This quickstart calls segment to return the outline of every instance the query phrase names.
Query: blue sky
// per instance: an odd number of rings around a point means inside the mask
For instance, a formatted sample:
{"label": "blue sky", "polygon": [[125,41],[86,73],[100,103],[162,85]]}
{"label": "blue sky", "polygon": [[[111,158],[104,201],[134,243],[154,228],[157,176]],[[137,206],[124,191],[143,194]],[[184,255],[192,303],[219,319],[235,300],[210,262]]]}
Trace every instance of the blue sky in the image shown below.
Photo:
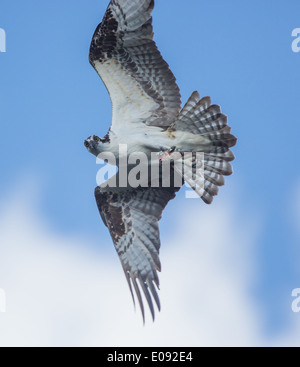
{"label": "blue sky", "polygon": [[[299,252],[299,238],[296,227],[291,219],[294,201],[300,183],[299,160],[299,145],[300,125],[299,116],[300,54],[292,53],[292,30],[300,27],[300,4],[298,0],[249,1],[217,0],[208,1],[157,0],[154,15],[155,39],[176,77],[185,102],[195,89],[203,96],[210,95],[214,103],[219,104],[228,116],[232,130],[239,140],[235,149],[234,176],[230,177],[216,201],[236,195],[241,212],[249,222],[261,221],[260,234],[256,240],[256,260],[260,270],[252,295],[264,311],[264,332],[274,335],[286,328],[292,289],[300,287],[300,274],[295,264],[295,258]],[[109,128],[111,117],[111,104],[105,88],[88,61],[88,49],[93,32],[102,17],[109,1],[104,0],[26,1],[2,0],[0,7],[0,27],[7,32],[7,53],[0,53],[0,134],[1,174],[0,187],[3,197],[26,177],[35,177],[40,183],[41,211],[55,230],[84,238],[94,246],[99,238],[109,238],[105,228],[100,221],[93,195],[97,167],[94,159],[83,147],[83,140],[92,134],[104,136]],[[172,213],[176,208],[176,202],[172,202],[164,220],[163,237],[172,231]],[[202,213],[206,210],[204,204],[194,201]],[[177,202],[185,199],[181,194]],[[107,251],[114,250],[107,246]]]}

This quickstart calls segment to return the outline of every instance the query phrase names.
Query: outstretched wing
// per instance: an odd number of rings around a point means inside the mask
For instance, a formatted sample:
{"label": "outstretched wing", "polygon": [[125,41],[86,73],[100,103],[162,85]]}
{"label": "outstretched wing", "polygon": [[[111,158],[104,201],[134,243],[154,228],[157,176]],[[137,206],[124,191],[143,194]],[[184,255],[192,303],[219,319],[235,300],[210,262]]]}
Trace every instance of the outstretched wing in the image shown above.
{"label": "outstretched wing", "polygon": [[116,132],[121,129],[128,128],[128,124],[145,123],[150,126],[169,127],[174,121],[180,111],[181,103],[180,92],[175,78],[168,65],[163,59],[153,39],[152,12],[154,5],[154,0],[111,0],[102,22],[95,31],[91,45],[89,58],[92,65],[96,70],[105,84],[110,94],[113,109],[112,130]]}
{"label": "outstretched wing", "polygon": [[100,214],[105,224],[109,230],[121,262],[134,300],[132,285],[135,291],[142,311],[143,319],[145,319],[143,303],[141,293],[142,289],[148,304],[154,321],[155,316],[153,302],[154,299],[160,311],[160,303],[156,288],[159,289],[159,280],[157,271],[161,271],[161,266],[159,257],[160,243],[160,237],[158,223],[161,218],[162,213],[169,201],[175,198],[176,192],[180,189],[170,188],[144,188],[117,190],[108,191],[97,186],[95,191],[95,195]]}

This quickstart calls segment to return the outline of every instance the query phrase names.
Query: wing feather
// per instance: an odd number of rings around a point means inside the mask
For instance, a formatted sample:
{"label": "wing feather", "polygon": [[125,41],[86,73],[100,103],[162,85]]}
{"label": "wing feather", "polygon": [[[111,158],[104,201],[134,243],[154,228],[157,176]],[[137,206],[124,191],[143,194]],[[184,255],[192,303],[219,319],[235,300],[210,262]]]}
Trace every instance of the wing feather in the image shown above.
{"label": "wing feather", "polygon": [[161,269],[159,256],[160,244],[160,240],[158,223],[161,218],[162,212],[170,200],[174,199],[179,188],[144,188],[116,190],[111,191],[97,187],[95,191],[95,195],[100,214],[107,226],[109,230],[121,262],[133,297],[133,288],[137,297],[144,320],[145,320],[145,312],[141,292],[142,291],[150,309],[153,319],[155,316],[152,298],[160,311],[160,301],[155,287],[159,288],[159,282],[158,273]]}
{"label": "wing feather", "polygon": [[89,58],[91,63],[102,79],[107,88],[111,98],[113,110],[112,131],[116,132],[128,127],[129,124],[144,123],[149,126],[168,127],[173,123],[180,111],[181,103],[180,92],[173,74],[162,57],[153,39],[152,12],[154,5],[154,0],[111,0],[102,22],[97,28],[92,39]]}

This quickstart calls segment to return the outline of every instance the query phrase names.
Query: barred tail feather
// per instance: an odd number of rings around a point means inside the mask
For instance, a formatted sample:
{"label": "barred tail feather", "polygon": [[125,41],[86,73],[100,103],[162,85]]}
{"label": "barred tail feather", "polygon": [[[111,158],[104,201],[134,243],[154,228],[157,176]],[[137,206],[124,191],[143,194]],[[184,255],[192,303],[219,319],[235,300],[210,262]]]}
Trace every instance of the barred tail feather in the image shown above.
{"label": "barred tail feather", "polygon": [[[220,106],[212,105],[210,97],[201,98],[198,92],[194,92],[182,110],[177,119],[170,129],[178,131],[182,131],[191,133],[195,135],[200,135],[207,139],[207,146],[198,150],[204,153],[204,172],[202,169],[202,184],[200,184],[200,176],[197,184],[193,187],[206,204],[211,204],[214,197],[219,193],[219,187],[225,185],[225,180],[224,176],[230,176],[233,172],[231,162],[235,159],[234,155],[230,149],[235,146],[237,141],[236,137],[231,134],[231,129],[228,125],[228,119],[226,115],[222,114]],[[188,175],[185,175],[186,182],[192,181]]]}

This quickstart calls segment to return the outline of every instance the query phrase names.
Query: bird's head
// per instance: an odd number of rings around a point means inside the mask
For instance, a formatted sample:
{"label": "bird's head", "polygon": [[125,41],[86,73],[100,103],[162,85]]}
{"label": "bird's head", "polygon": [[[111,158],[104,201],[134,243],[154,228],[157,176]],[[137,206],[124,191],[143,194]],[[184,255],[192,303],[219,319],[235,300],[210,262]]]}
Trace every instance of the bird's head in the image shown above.
{"label": "bird's head", "polygon": [[106,140],[97,136],[93,135],[84,141],[84,144],[88,151],[92,154],[96,156],[97,156],[105,150],[105,144],[107,143]]}

